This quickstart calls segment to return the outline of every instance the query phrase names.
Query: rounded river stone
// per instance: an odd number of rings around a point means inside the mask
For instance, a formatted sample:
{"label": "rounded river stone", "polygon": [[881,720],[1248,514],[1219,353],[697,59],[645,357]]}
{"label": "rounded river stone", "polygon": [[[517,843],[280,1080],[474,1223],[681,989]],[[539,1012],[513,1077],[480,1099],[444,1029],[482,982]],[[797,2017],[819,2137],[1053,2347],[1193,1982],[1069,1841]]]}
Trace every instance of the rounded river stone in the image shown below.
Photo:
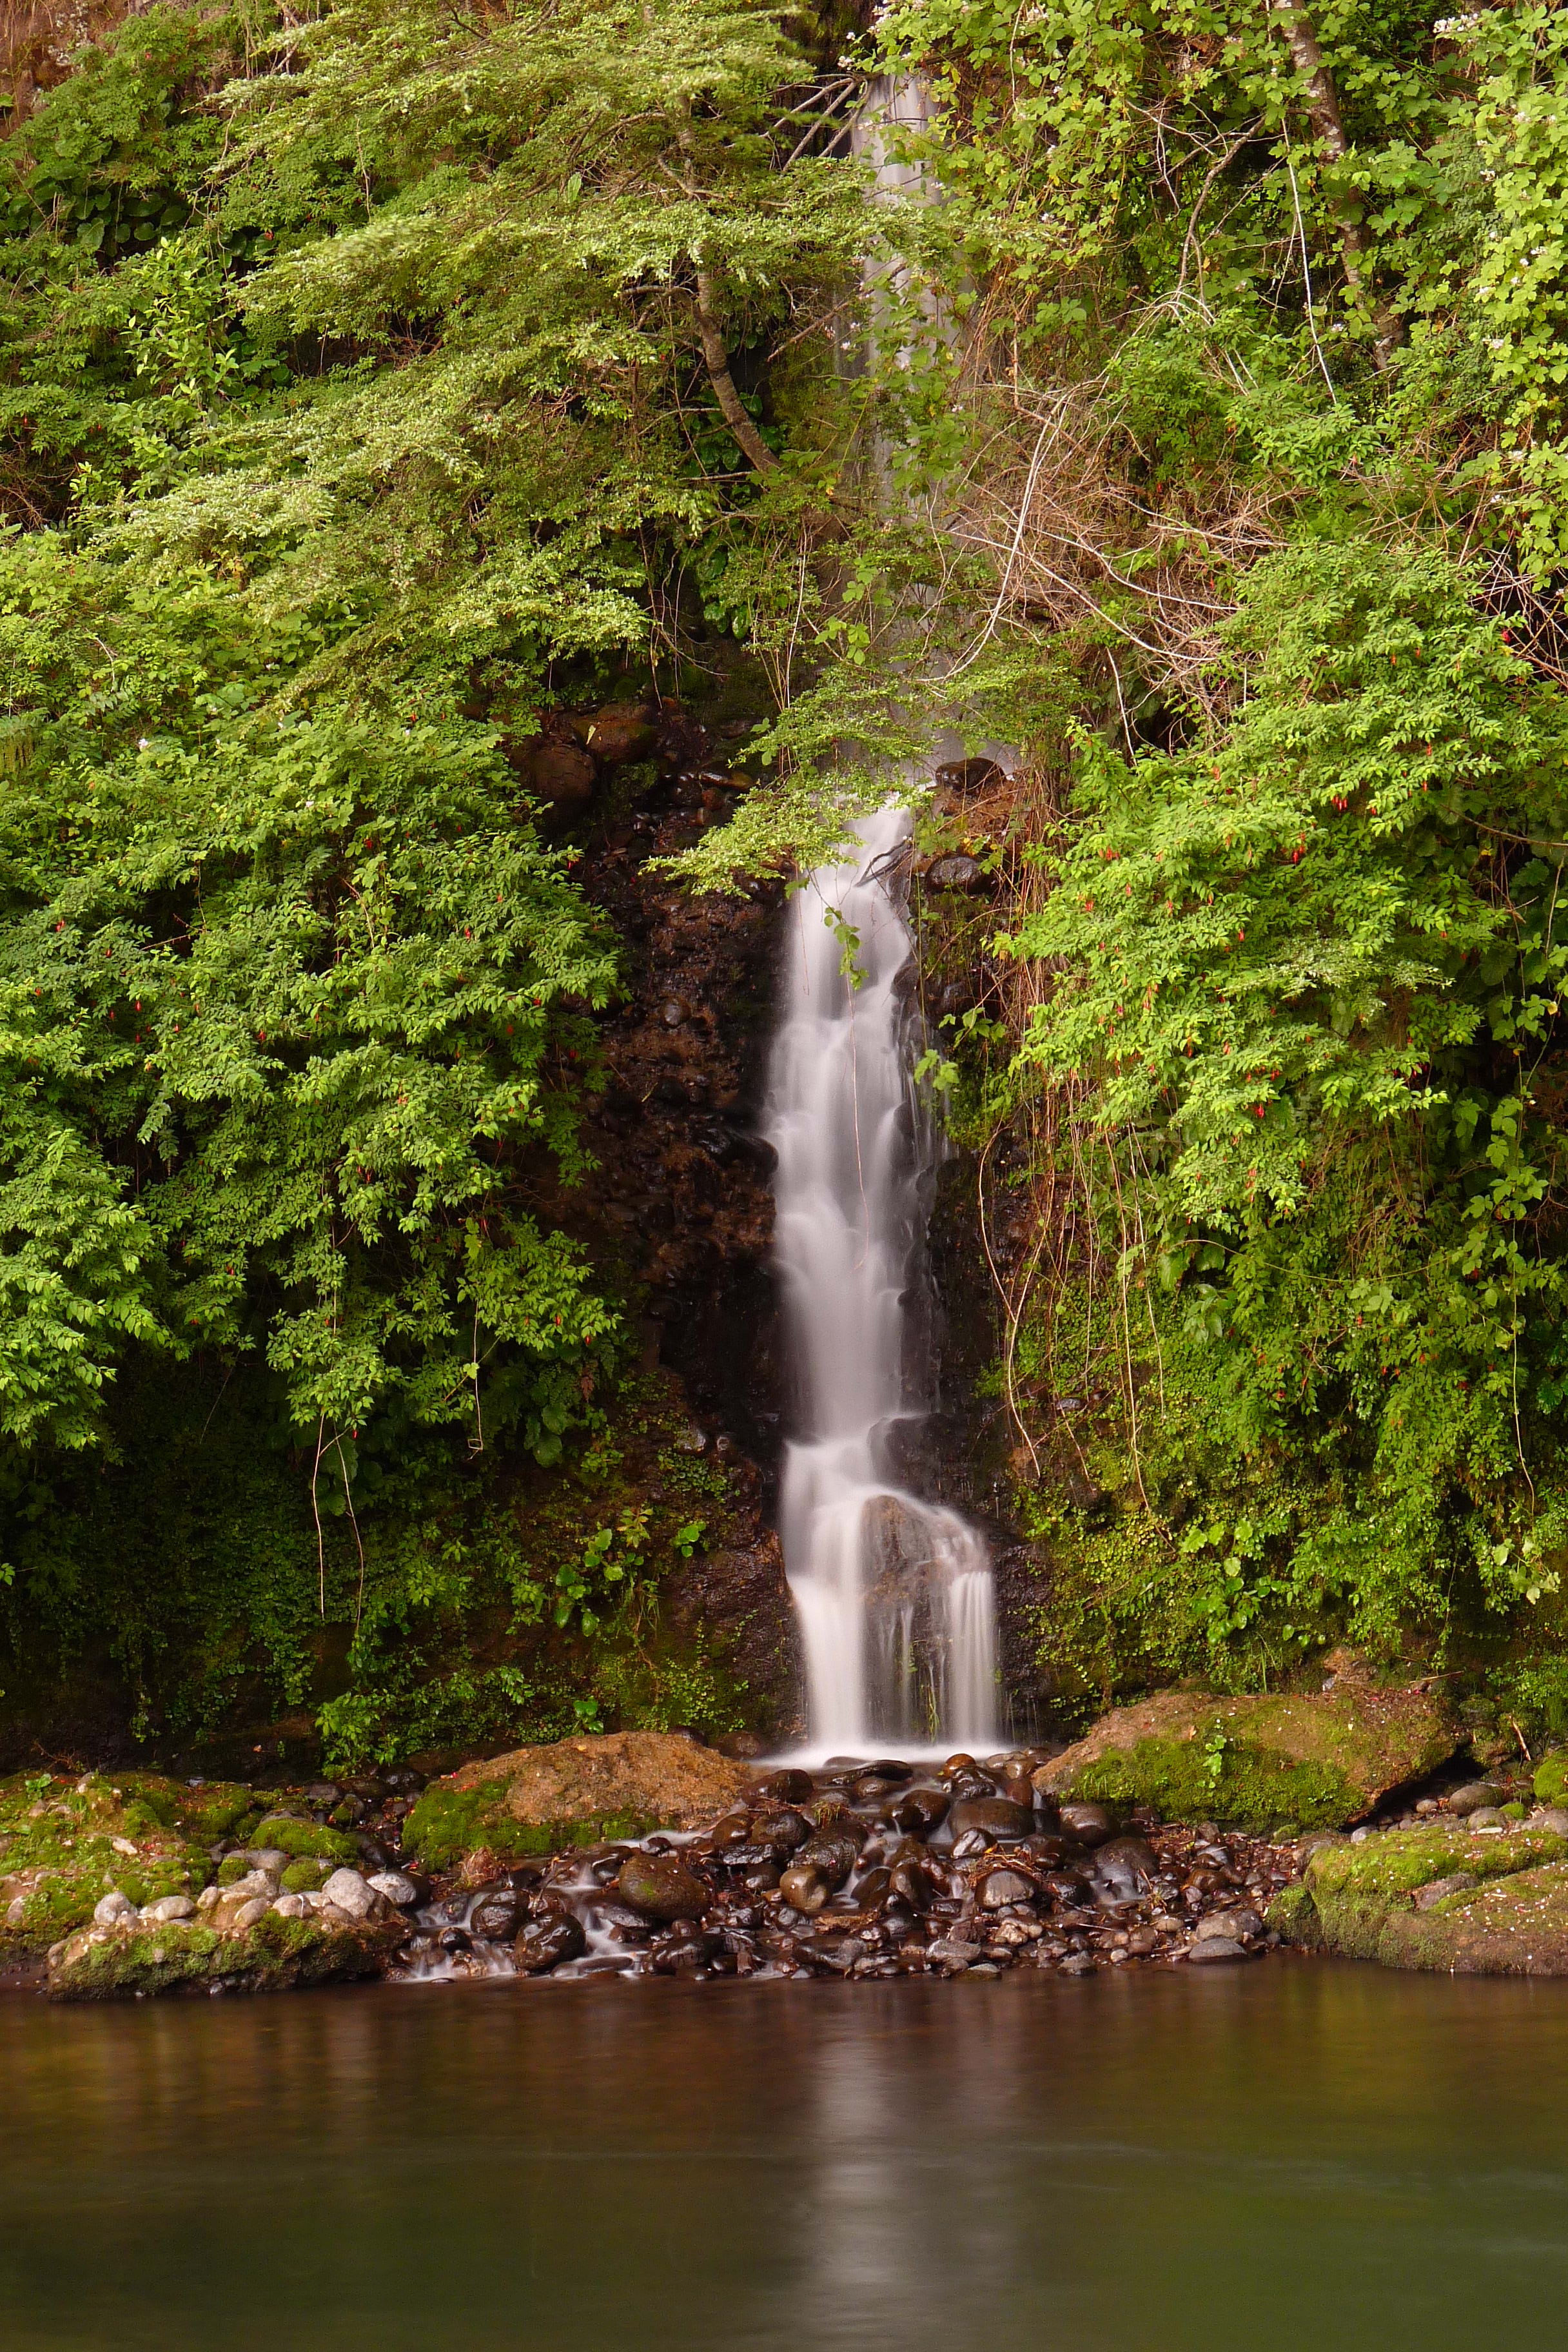
{"label": "rounded river stone", "polygon": [[639,1851],[627,1855],[616,1881],[620,1897],[646,1918],[665,1922],[699,1918],[712,1900],[709,1889],[688,1867],[678,1851],[652,1854]]}

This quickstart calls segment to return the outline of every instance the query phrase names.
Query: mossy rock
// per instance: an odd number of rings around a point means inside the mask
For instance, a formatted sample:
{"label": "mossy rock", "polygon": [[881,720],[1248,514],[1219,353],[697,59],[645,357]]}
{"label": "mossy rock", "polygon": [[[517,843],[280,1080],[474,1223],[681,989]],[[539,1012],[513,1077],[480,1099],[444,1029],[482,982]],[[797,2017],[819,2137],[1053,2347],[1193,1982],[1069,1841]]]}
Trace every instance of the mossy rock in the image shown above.
{"label": "mossy rock", "polygon": [[331,1861],[334,1864],[358,1865],[361,1851],[353,1839],[326,1827],[284,1816],[265,1816],[247,1843],[250,1851],[270,1849],[286,1853],[296,1860],[316,1859]]}
{"label": "mossy rock", "polygon": [[8,1957],[46,1949],[89,1921],[101,1895],[113,1886],[139,1906],[163,1895],[197,1892],[211,1874],[205,1845],[192,1839],[182,1808],[190,1792],[182,1784],[146,1775],[126,1776],[113,1783],[98,1774],[73,1780],[23,1774],[0,1781],[0,1952]]}
{"label": "mossy rock", "polygon": [[445,1781],[431,1783],[405,1821],[402,1849],[404,1860],[435,1871],[454,1867],[469,1854],[483,1851],[503,1863],[573,1846],[640,1838],[661,1825],[655,1818],[633,1812],[531,1822],[519,1820],[510,1808],[508,1782],[489,1780],[463,1790]]}
{"label": "mossy rock", "polygon": [[1341,1826],[1364,1813],[1389,1790],[1425,1776],[1454,1752],[1458,1726],[1443,1701],[1422,1687],[1387,1692],[1348,1672],[1325,1694],[1226,1696],[1200,1693],[1165,1693],[1108,1716],[1035,1775],[1035,1787],[1054,1797],[1149,1808],[1166,1821],[1212,1819],[1256,1829],[1289,1820],[1301,1829]]}
{"label": "mossy rock", "polygon": [[531,1748],[471,1765],[429,1785],[404,1824],[404,1855],[430,1868],[443,1869],[482,1849],[500,1860],[551,1851],[564,1845],[642,1836],[654,1829],[694,1829],[743,1796],[752,1776],[746,1768],[681,1734],[634,1733],[591,1735]]}
{"label": "mossy rock", "polygon": [[291,1862],[281,1874],[281,1887],[284,1892],[317,1892],[337,1865],[329,1860],[307,1858]]}
{"label": "mossy rock", "polygon": [[[1320,1848],[1309,1860],[1301,1885],[1283,1891],[1269,1908],[1268,1922],[1289,1943],[1393,1967],[1475,1974],[1568,1974],[1568,1839],[1522,1828],[1498,1835],[1470,1833],[1452,1823]],[[1481,1883],[1454,1891],[1423,1910],[1415,1906],[1419,1890],[1463,1874]]]}
{"label": "mossy rock", "polygon": [[1533,1781],[1534,1794],[1542,1805],[1551,1807],[1568,1807],[1568,1749],[1560,1749],[1547,1756],[1536,1769]]}
{"label": "mossy rock", "polygon": [[153,1928],[89,1930],[72,1937],[49,1964],[47,1990],[55,2000],[79,2001],[155,1996],[184,1991],[274,1991],[383,1974],[407,1931],[402,1921],[347,1928],[269,1914],[244,1936],[223,1935],[197,1922],[167,1923]]}

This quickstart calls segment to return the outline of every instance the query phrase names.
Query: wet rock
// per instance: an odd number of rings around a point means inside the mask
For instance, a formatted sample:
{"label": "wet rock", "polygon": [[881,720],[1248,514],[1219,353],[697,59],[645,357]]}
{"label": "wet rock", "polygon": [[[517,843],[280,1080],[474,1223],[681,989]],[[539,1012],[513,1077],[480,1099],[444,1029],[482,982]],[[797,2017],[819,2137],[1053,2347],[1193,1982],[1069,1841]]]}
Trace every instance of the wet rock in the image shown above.
{"label": "wet rock", "polygon": [[813,1782],[808,1772],[795,1769],[779,1769],[750,1782],[746,1790],[746,1799],[755,1811],[774,1801],[786,1806],[796,1806],[810,1801],[815,1793]]}
{"label": "wet rock", "polygon": [[952,1801],[948,1790],[931,1785],[920,1784],[905,1788],[891,1806],[889,1817],[892,1824],[908,1835],[928,1836],[947,1819]]}
{"label": "wet rock", "polygon": [[537,1922],[518,1937],[514,1949],[517,1968],[521,1974],[533,1975],[547,1973],[561,1963],[582,1956],[586,1951],[586,1937],[581,1923],[571,1914],[559,1914]]}
{"label": "wet rock", "polygon": [[609,705],[595,712],[586,721],[574,722],[585,747],[603,766],[615,766],[649,759],[658,747],[659,730],[654,713],[638,705]]}
{"label": "wet rock", "polygon": [[693,1921],[684,1920],[672,1924],[665,1932],[655,1937],[648,1947],[648,1961],[656,1973],[678,1976],[699,1973],[723,1950],[723,1938],[721,1933],[705,1929]]}
{"label": "wet rock", "polygon": [[889,1893],[914,1912],[922,1913],[928,1909],[933,1898],[931,1880],[927,1871],[915,1862],[902,1861],[894,1865],[889,1873]]}
{"label": "wet rock", "polygon": [[1086,1801],[1069,1801],[1059,1807],[1059,1819],[1063,1832],[1080,1845],[1091,1848],[1104,1844],[1118,1834],[1118,1824],[1114,1815],[1105,1805]]}
{"label": "wet rock", "polygon": [[526,1912],[526,1897],[508,1886],[489,1891],[478,1899],[469,1915],[468,1925],[472,1935],[491,1942],[509,1942],[515,1939]]}
{"label": "wet rock", "polygon": [[1034,1881],[1013,1870],[1002,1868],[989,1871],[979,1881],[979,1900],[983,1908],[996,1911],[1005,1906],[1028,1902],[1037,1897],[1038,1890]]}
{"label": "wet rock", "polygon": [[826,1879],[813,1868],[797,1864],[783,1873],[779,1884],[779,1891],[784,1901],[795,1911],[810,1916],[821,1910],[826,1902],[829,1890]]}
{"label": "wet rock", "polygon": [[1022,1836],[1027,1834],[1034,1824],[1032,1809],[1003,1797],[984,1796],[963,1799],[952,1805],[947,1818],[955,1838],[971,1830],[981,1830],[994,1836]]}
{"label": "wet rock", "polygon": [[689,1868],[678,1852],[657,1853],[636,1852],[626,1857],[616,1882],[621,1899],[645,1917],[664,1922],[699,1918],[712,1900],[710,1890]]}
{"label": "wet rock", "polygon": [[507,755],[521,783],[538,798],[559,807],[584,806],[593,796],[596,771],[593,754],[571,737],[532,737],[506,746]]}
{"label": "wet rock", "polygon": [[752,1838],[776,1856],[793,1853],[809,1842],[813,1827],[801,1813],[792,1809],[785,1808],[754,1816],[752,1822]]}
{"label": "wet rock", "polygon": [[1194,1943],[1187,1955],[1188,1966],[1243,1962],[1252,1957],[1245,1944],[1222,1935]]}
{"label": "wet rock", "polygon": [[934,1939],[927,1948],[928,1958],[940,1968],[943,1975],[955,1975],[965,1971],[980,1959],[983,1948],[977,1944],[957,1937]]}
{"label": "wet rock", "polygon": [[997,788],[1006,781],[1005,773],[994,761],[975,757],[940,764],[934,769],[934,782],[939,790],[964,797],[973,797]]}
{"label": "wet rock", "polygon": [[1134,1896],[1149,1888],[1159,1868],[1158,1858],[1147,1842],[1135,1836],[1110,1839],[1094,1852],[1093,1866],[1096,1878],[1107,1888],[1122,1896]]}
{"label": "wet rock", "polygon": [[813,1870],[831,1889],[839,1886],[847,1879],[858,1858],[859,1842],[851,1835],[816,1836],[798,1851],[795,1859],[797,1866]]}

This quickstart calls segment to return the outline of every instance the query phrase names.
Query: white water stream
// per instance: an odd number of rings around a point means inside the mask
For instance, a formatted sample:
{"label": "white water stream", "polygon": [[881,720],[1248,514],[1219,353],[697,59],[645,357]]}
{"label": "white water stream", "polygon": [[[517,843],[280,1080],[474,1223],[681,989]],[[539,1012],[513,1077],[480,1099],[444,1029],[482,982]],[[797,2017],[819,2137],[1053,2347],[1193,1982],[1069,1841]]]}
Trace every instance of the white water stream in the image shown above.
{"label": "white water stream", "polygon": [[[993,1580],[985,1542],[958,1514],[910,1494],[889,1475],[896,1424],[919,1420],[924,1407],[907,1386],[905,1290],[918,1269],[923,1235],[922,1182],[936,1145],[911,1084],[909,1050],[917,1033],[900,979],[911,959],[911,942],[899,906],[878,870],[900,849],[910,819],[895,808],[861,822],[858,857],[816,873],[791,905],[780,1024],[771,1059],[764,1132],[775,1150],[776,1255],[783,1279],[786,1327],[800,1387],[802,1434],[786,1447],[781,1515],[786,1569],[801,1622],[807,1675],[810,1745],[817,1750],[856,1752],[879,1744],[991,1748],[996,1739],[996,1658]],[[858,935],[858,988],[843,972],[844,947],[827,909]]]}

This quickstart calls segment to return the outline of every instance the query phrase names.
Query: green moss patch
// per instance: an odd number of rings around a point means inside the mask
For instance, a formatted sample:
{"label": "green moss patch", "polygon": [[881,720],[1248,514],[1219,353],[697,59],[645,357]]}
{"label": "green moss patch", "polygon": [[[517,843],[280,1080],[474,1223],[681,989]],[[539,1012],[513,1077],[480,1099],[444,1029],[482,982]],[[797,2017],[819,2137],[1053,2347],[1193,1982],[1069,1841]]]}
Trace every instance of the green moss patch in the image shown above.
{"label": "green moss patch", "polygon": [[73,1937],[49,1970],[48,1991],[56,2000],[77,2001],[158,1995],[194,1990],[272,1991],[381,1974],[404,1937],[401,1921],[362,1928],[331,1927],[309,1920],[284,1919],[271,1913],[243,1937],[225,1936],[198,1923],[174,1923],[131,1931],[93,1931]]}
{"label": "green moss patch", "polygon": [[361,1853],[353,1839],[331,1829],[289,1817],[268,1816],[261,1821],[253,1838],[247,1841],[252,1850],[273,1849],[297,1860],[325,1859],[340,1864],[357,1865]]}
{"label": "green moss patch", "polygon": [[1343,1773],[1328,1765],[1296,1762],[1277,1751],[1244,1739],[1226,1739],[1222,1748],[1153,1738],[1139,1740],[1129,1752],[1110,1749],[1074,1776],[1070,1795],[1122,1807],[1145,1805],[1165,1820],[1210,1819],[1255,1828],[1290,1819],[1303,1828],[1338,1825],[1363,1810],[1363,1793]]}
{"label": "green moss patch", "polygon": [[639,1838],[659,1825],[651,1816],[625,1811],[591,1818],[538,1822],[521,1822],[509,1807],[509,1782],[497,1780],[461,1789],[449,1782],[433,1783],[420,1798],[404,1824],[403,1851],[405,1860],[432,1870],[450,1869],[469,1854],[484,1850],[500,1862],[557,1851],[563,1847]]}
{"label": "green moss patch", "polygon": [[1253,1828],[1289,1821],[1304,1829],[1342,1825],[1363,1813],[1388,1790],[1424,1776],[1453,1753],[1458,1729],[1444,1703],[1421,1689],[1383,1691],[1346,1674],[1332,1693],[1239,1696],[1169,1692],[1112,1713],[1036,1775],[1036,1786],[1055,1796],[1149,1807],[1168,1820],[1214,1819]]}
{"label": "green moss patch", "polygon": [[[1310,1858],[1301,1885],[1285,1891],[1269,1909],[1269,1923],[1288,1942],[1389,1966],[1469,1973],[1568,1974],[1568,1839],[1527,1829],[1490,1837],[1444,1825],[1321,1848]],[[1463,1873],[1481,1883],[1419,1909],[1413,1899],[1421,1889]]]}
{"label": "green moss patch", "polygon": [[[167,1894],[195,1894],[212,1875],[207,1848],[212,1815],[199,1813],[194,1829],[188,1801],[194,1793],[179,1782],[141,1773],[111,1780],[98,1774],[68,1780],[46,1774],[19,1774],[0,1781],[0,1956],[46,1948],[88,1921],[102,1895],[115,1887],[138,1906]],[[227,1788],[215,1799],[216,1813],[227,1813],[247,1800],[245,1791]]]}
{"label": "green moss patch", "polygon": [[1568,1806],[1568,1749],[1561,1749],[1546,1757],[1536,1769],[1533,1783],[1535,1796],[1542,1805],[1555,1807]]}

